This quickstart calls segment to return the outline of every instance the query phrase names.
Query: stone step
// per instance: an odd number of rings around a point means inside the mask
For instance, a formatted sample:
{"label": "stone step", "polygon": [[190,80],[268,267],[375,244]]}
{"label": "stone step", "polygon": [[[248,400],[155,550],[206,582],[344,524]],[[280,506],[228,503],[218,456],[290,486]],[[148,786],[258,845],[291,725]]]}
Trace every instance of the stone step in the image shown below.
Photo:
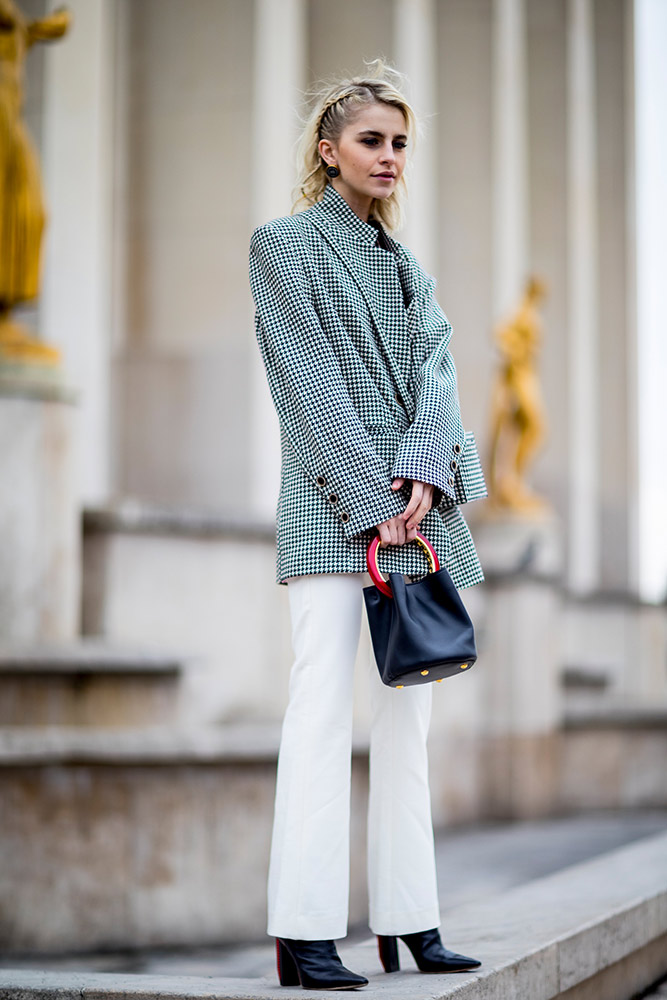
{"label": "stone step", "polygon": [[657,703],[633,704],[605,698],[594,706],[569,707],[565,712],[560,740],[559,766],[561,778],[559,796],[559,807],[567,811],[588,808],[634,808],[661,807],[667,804],[667,705]]}
{"label": "stone step", "polygon": [[[201,944],[250,938],[264,922],[266,883],[280,725],[250,724],[193,730],[170,726],[131,729],[80,727],[0,727],[0,907],[0,951],[17,953]],[[365,746],[354,746],[352,796],[356,819],[352,825],[354,840],[363,844],[368,765]],[[357,919],[365,908],[363,851],[358,851],[352,864],[357,888],[351,899],[351,913]],[[48,907],[35,902],[49,897]]]}
{"label": "stone step", "polygon": [[[475,972],[448,976],[419,976],[401,944],[402,971],[388,976],[380,971],[374,938],[347,948],[344,942],[339,949],[344,962],[371,980],[363,995],[368,998],[413,998],[417,1000],[480,1000],[566,1000],[625,1000],[660,980],[667,972],[667,833],[662,833],[479,902],[467,904],[447,914],[447,945],[482,959],[482,967]],[[252,1000],[295,1000],[305,995],[301,989],[278,988],[275,976],[251,979],[60,972],[0,969],[0,995],[6,1000],[124,1000]],[[339,993],[322,991],[319,996],[332,998]]]}
{"label": "stone step", "polygon": [[[249,723],[192,730],[173,725],[149,728],[39,727],[0,727],[0,913],[11,913],[11,920],[0,921],[0,949],[15,953],[208,945],[252,939],[264,924],[267,872],[280,724]],[[558,746],[555,809],[569,813],[594,808],[667,806],[667,731],[582,729],[564,732]],[[366,741],[361,737],[354,745],[352,800],[353,827],[351,919],[362,920],[366,911],[364,842],[368,770]],[[49,907],[34,905],[48,892]]]}
{"label": "stone step", "polygon": [[186,658],[158,650],[111,644],[102,639],[86,638],[70,642],[24,646],[0,647],[0,726],[136,726],[145,723],[172,722],[177,718],[179,681]]}

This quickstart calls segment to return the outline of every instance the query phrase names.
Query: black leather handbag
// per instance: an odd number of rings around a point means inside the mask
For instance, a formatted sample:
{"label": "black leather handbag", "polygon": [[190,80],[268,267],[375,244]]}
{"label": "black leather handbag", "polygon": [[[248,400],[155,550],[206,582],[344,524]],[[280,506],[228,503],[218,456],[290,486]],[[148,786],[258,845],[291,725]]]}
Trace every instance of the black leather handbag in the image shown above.
{"label": "black leather handbag", "polygon": [[416,540],[426,552],[431,571],[417,582],[405,583],[402,574],[390,573],[389,584],[382,578],[377,561],[380,537],[373,538],[367,550],[367,567],[374,585],[363,589],[374,654],[381,678],[385,684],[397,688],[435,681],[466,671],[477,661],[473,623],[446,568],[440,568],[436,552],[424,536],[417,532]]}

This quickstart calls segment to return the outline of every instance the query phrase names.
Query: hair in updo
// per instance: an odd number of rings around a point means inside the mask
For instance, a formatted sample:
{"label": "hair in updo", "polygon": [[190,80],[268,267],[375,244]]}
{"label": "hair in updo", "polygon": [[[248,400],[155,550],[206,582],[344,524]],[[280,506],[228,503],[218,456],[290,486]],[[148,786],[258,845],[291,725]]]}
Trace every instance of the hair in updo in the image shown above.
{"label": "hair in updo", "polygon": [[[292,214],[309,207],[321,199],[329,181],[325,172],[326,164],[319,153],[318,142],[324,138],[336,143],[345,127],[353,121],[363,108],[374,103],[382,103],[398,108],[404,116],[409,147],[414,146],[419,130],[419,123],[411,106],[402,91],[406,82],[403,75],[379,58],[367,64],[370,74],[322,84],[310,91],[313,102],[312,110],[305,121],[297,149],[297,181],[295,187]],[[407,193],[405,172],[392,194],[384,199],[373,199],[370,212],[390,231],[400,228],[404,200]]]}

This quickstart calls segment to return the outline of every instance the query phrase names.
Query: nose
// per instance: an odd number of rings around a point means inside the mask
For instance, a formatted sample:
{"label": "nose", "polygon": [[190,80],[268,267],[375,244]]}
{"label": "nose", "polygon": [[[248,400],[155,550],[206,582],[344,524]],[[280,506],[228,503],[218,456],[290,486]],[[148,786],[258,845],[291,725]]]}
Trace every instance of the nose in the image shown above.
{"label": "nose", "polygon": [[393,164],[395,161],[395,153],[392,142],[389,141],[384,144],[382,149],[380,158],[382,163]]}

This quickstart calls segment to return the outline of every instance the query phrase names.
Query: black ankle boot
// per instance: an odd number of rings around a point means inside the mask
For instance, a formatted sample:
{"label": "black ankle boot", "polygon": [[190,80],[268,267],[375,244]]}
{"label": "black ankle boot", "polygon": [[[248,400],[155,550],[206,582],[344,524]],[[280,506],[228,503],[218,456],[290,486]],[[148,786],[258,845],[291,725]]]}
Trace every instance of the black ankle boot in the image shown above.
{"label": "black ankle boot", "polygon": [[[400,936],[411,952],[420,971],[426,973],[443,973],[467,971],[475,969],[481,965],[480,961],[446,949],[441,942],[439,931],[436,929]],[[400,968],[396,936],[378,936],[378,943],[380,958],[385,972],[397,972]]]}
{"label": "black ankle boot", "polygon": [[306,989],[320,989],[339,990],[359,988],[368,984],[368,980],[364,977],[356,974],[344,967],[338,955],[333,940],[317,941],[310,941],[276,938],[278,978],[282,986],[300,986]]}

